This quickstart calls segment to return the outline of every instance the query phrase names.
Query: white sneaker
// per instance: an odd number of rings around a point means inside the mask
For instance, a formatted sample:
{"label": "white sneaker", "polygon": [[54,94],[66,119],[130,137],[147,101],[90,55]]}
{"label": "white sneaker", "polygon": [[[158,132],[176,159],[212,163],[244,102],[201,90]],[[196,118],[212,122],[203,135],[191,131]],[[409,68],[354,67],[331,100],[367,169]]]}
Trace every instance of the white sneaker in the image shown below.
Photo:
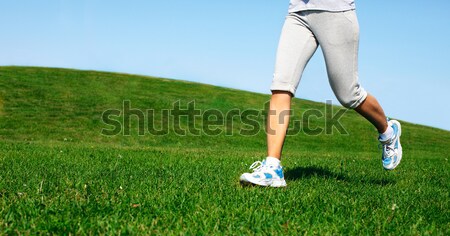
{"label": "white sneaker", "polygon": [[394,132],[393,136],[389,139],[385,141],[379,140],[381,142],[383,150],[382,156],[382,160],[383,168],[387,170],[392,170],[396,168],[399,164],[402,158],[402,147],[400,143],[401,130],[401,126],[399,122],[395,120],[389,120],[388,125],[392,127],[394,131]]}
{"label": "white sneaker", "polygon": [[284,178],[283,171],[281,166],[270,166],[266,165],[266,161],[255,161],[250,167],[253,171],[253,173],[245,173],[240,176],[240,182],[243,184],[249,184],[262,186],[277,187],[286,187],[286,182]]}

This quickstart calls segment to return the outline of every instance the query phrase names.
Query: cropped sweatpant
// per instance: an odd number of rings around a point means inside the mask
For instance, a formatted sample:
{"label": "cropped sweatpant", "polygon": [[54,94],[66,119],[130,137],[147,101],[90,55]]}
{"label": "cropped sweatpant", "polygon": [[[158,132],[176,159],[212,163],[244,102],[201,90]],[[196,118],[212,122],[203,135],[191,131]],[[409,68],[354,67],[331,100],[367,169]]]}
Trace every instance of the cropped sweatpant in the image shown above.
{"label": "cropped sweatpant", "polygon": [[303,72],[308,62],[315,52],[319,45],[322,49],[326,64],[329,82],[334,93],[338,100],[344,107],[351,108],[356,108],[366,99],[367,93],[358,81],[358,59],[359,37],[359,27],[357,17],[354,10],[339,12],[316,11],[308,10],[288,14],[285,21],[282,31],[277,52],[274,75],[271,87],[271,91],[288,91],[294,95],[296,91]]}

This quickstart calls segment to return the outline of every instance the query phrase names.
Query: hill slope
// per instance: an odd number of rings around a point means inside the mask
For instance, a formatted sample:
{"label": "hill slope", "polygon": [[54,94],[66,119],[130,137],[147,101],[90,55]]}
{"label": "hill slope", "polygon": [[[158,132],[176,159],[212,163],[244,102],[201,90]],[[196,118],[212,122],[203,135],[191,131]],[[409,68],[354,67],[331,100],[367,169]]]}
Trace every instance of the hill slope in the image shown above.
{"label": "hill slope", "polygon": [[[397,170],[392,172],[382,172],[375,128],[352,111],[346,112],[339,120],[346,135],[335,126],[330,134],[326,134],[325,104],[295,99],[293,105],[294,118],[304,129],[287,138],[284,163],[289,187],[283,190],[239,187],[236,179],[254,161],[265,156],[264,107],[270,96],[188,82],[134,75],[62,69],[23,67],[0,67],[0,202],[0,232],[46,232],[107,233],[130,232],[176,234],[181,233],[316,233],[449,233],[449,164],[450,132],[403,122],[403,142],[405,159]],[[162,124],[167,124],[167,134],[153,135],[148,129],[160,130]],[[194,120],[180,115],[179,126],[176,122],[177,105],[179,114],[191,114]],[[161,116],[165,108],[173,116]],[[116,135],[104,135],[118,127]],[[185,111],[189,104],[198,110]],[[333,117],[341,107],[333,107]],[[130,116],[129,128],[123,126]],[[313,109],[315,116],[305,117]],[[201,116],[209,118],[209,127]],[[323,129],[321,133],[310,135]]]}

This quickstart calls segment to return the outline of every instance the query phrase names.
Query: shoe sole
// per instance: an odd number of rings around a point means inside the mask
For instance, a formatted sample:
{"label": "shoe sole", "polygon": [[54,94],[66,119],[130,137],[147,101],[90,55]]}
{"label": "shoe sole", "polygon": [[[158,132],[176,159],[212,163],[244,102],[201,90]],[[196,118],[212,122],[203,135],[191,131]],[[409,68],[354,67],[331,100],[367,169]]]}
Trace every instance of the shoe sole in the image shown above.
{"label": "shoe sole", "polygon": [[256,183],[249,182],[241,180],[240,179],[240,184],[243,186],[255,186],[264,187],[268,187],[279,188],[288,186],[285,184],[287,183],[281,183],[268,185],[264,185]]}
{"label": "shoe sole", "polygon": [[282,187],[287,187],[286,182],[284,179],[272,181],[271,183],[265,182],[266,183],[260,182],[256,182],[241,176],[240,181],[241,185],[248,186],[256,186],[269,187],[273,187],[277,188]]}

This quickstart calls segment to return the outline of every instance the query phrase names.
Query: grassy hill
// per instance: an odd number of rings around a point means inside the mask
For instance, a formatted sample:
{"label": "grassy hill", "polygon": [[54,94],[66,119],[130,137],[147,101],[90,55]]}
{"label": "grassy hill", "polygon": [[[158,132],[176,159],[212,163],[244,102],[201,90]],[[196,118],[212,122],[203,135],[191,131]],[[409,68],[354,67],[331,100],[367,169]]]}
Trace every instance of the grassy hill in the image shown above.
{"label": "grassy hill", "polygon": [[[313,136],[307,130],[291,136],[286,141],[283,161],[288,187],[284,189],[251,188],[241,187],[238,182],[239,175],[248,170],[250,163],[265,158],[264,105],[269,99],[268,95],[259,94],[195,83],[136,75],[60,69],[25,67],[0,67],[0,234],[72,233],[81,234],[116,234],[120,233],[159,234],[369,234],[450,234],[449,189],[449,168],[450,132],[438,129],[402,122],[403,134],[404,159],[397,170],[390,172],[382,171],[376,130],[353,111],[346,112],[339,121],[348,134],[343,135],[334,127],[331,134],[321,133]],[[326,114],[324,104],[294,98],[293,107],[294,120],[298,120],[302,127],[325,128],[327,120],[323,117],[304,118],[304,113],[313,110]],[[193,103],[200,114],[193,120],[184,116],[180,117],[180,125],[176,125],[173,116],[161,116],[165,110],[173,112],[177,103],[183,110]],[[142,110],[144,117],[130,116],[129,130],[122,125],[117,135],[105,135],[101,133],[113,130],[115,124],[125,124],[124,100],[135,114]],[[152,127],[150,120],[154,120],[156,130],[167,122],[169,133],[164,135],[153,135],[147,130]],[[209,117],[212,123],[220,124],[206,127],[204,114],[217,114]],[[113,123],[105,124],[105,114],[114,110],[116,115],[108,116]],[[206,135],[205,128],[222,132],[215,135]],[[343,108],[334,105],[333,114]],[[179,135],[190,128],[195,132]],[[155,111],[153,116],[147,116],[147,110]],[[237,115],[227,117],[233,110]]]}

